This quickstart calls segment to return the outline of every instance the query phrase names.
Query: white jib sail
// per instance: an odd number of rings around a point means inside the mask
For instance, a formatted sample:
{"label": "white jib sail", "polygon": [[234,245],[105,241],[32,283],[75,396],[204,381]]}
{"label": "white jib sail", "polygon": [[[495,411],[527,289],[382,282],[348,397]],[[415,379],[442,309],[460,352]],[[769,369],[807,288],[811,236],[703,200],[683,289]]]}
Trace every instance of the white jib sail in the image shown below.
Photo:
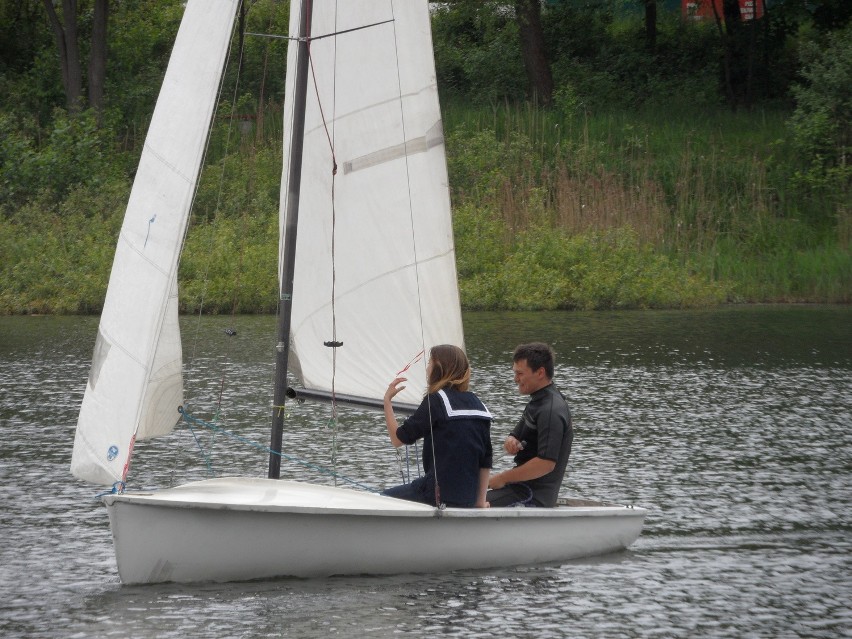
{"label": "white jib sail", "polygon": [[145,143],[119,237],[83,402],[79,414],[71,464],[72,475],[83,480],[109,485],[121,480],[135,440],[169,433],[177,422],[183,393],[181,343],[178,324],[177,275],[178,259],[229,45],[238,0],[188,0]]}
{"label": "white jib sail", "polygon": [[[424,359],[405,372],[410,381],[398,400],[418,404],[425,389],[425,358],[431,346],[445,342],[464,347],[457,281],[444,142],[432,48],[427,0],[313,0],[312,38],[295,271],[291,339],[291,369],[300,375],[305,388],[331,391],[333,373],[335,392],[381,399],[390,380],[425,347]],[[285,110],[285,180],[288,173],[293,80],[296,72],[293,43],[288,54],[288,104]],[[332,317],[336,318],[336,339],[342,342],[333,368],[332,349],[322,343],[333,339]],[[298,34],[299,1],[291,2],[290,36]],[[338,169],[332,188],[331,136]],[[286,210],[287,184],[282,189],[282,216]],[[337,276],[332,306],[332,266]],[[336,240],[332,259],[332,231]],[[333,206],[337,217],[332,227]]]}

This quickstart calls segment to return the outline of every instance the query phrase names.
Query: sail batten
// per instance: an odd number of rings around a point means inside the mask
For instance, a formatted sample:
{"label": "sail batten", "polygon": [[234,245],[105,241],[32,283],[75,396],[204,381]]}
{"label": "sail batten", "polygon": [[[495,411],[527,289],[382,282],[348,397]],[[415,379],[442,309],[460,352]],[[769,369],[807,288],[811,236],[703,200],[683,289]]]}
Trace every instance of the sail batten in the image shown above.
{"label": "sail batten", "polygon": [[343,162],[344,174],[374,166],[378,164],[395,160],[413,154],[427,152],[430,148],[444,144],[441,124],[437,122],[426,135],[406,141],[405,143],[378,150],[364,156]]}
{"label": "sail batten", "polygon": [[183,394],[181,342],[178,321],[177,265],[212,118],[239,0],[188,0],[143,149],[118,241],[93,358],[93,365],[78,419],[71,465],[73,475],[86,481],[109,485],[123,479],[134,441],[169,433],[177,422]]}

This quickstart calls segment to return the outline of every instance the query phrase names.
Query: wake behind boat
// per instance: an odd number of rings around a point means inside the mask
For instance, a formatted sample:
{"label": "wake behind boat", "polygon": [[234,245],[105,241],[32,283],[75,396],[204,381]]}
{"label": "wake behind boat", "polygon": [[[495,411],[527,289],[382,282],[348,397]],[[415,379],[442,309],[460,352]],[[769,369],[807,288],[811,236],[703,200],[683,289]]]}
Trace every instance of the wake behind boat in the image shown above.
{"label": "wake behind boat", "polygon": [[[306,388],[304,394],[378,405],[394,372],[436,344],[463,344],[445,155],[426,0],[292,0],[285,109],[285,157],[282,186],[278,332],[269,478],[218,478],[152,492],[124,492],[135,441],[172,432],[183,400],[181,340],[178,327],[177,266],[239,0],[189,0],[150,126],[119,239],[78,424],[71,467],[76,478],[115,487],[104,499],[110,518],[119,573],[123,583],[226,581],[272,577],[425,572],[561,561],[623,549],[640,535],[645,509],[579,502],[552,509],[522,508],[466,509],[438,508],[347,489],[278,480],[288,368]],[[425,385],[425,361],[408,369],[408,389],[398,399],[412,405]],[[534,537],[536,544],[517,543]]]}

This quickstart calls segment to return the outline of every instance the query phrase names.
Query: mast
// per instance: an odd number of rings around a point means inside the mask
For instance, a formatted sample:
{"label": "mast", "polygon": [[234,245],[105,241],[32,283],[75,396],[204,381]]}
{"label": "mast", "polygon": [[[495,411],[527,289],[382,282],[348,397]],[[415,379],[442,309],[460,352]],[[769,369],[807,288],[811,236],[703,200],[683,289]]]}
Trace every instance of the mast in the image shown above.
{"label": "mast", "polygon": [[296,75],[289,169],[287,184],[288,194],[285,218],[285,240],[281,270],[278,309],[277,351],[268,478],[279,479],[284,420],[284,406],[286,399],[290,333],[297,227],[301,179],[306,97],[309,65],[309,43],[311,24],[312,0],[303,0],[300,4],[299,32],[296,65]]}

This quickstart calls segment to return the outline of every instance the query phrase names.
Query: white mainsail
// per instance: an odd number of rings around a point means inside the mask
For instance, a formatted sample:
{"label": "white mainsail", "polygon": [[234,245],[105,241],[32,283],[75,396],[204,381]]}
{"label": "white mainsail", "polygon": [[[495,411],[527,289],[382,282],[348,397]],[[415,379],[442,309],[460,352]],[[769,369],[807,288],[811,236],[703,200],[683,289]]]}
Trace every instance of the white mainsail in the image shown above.
{"label": "white mainsail", "polygon": [[[390,380],[423,349],[441,343],[464,344],[457,283],[447,171],[427,3],[408,0],[313,0],[309,73],[291,325],[291,367],[309,390],[331,391],[344,394],[381,399]],[[288,176],[296,50],[292,40],[288,52],[284,177]],[[409,382],[399,401],[418,403],[426,386],[423,361],[406,371]],[[292,0],[290,34],[299,33],[300,1]],[[334,338],[343,342],[333,363],[333,349],[323,345]],[[286,211],[289,188],[282,188],[281,211]],[[333,177],[332,143],[338,169]],[[337,283],[332,297],[333,268]]]}
{"label": "white mainsail", "polygon": [[93,357],[92,366],[78,420],[71,465],[73,475],[87,481],[109,485],[122,479],[135,440],[169,433],[176,423],[183,393],[181,344],[178,324],[177,277],[178,259],[198,178],[239,0],[188,0],[145,143],[119,237]]}

